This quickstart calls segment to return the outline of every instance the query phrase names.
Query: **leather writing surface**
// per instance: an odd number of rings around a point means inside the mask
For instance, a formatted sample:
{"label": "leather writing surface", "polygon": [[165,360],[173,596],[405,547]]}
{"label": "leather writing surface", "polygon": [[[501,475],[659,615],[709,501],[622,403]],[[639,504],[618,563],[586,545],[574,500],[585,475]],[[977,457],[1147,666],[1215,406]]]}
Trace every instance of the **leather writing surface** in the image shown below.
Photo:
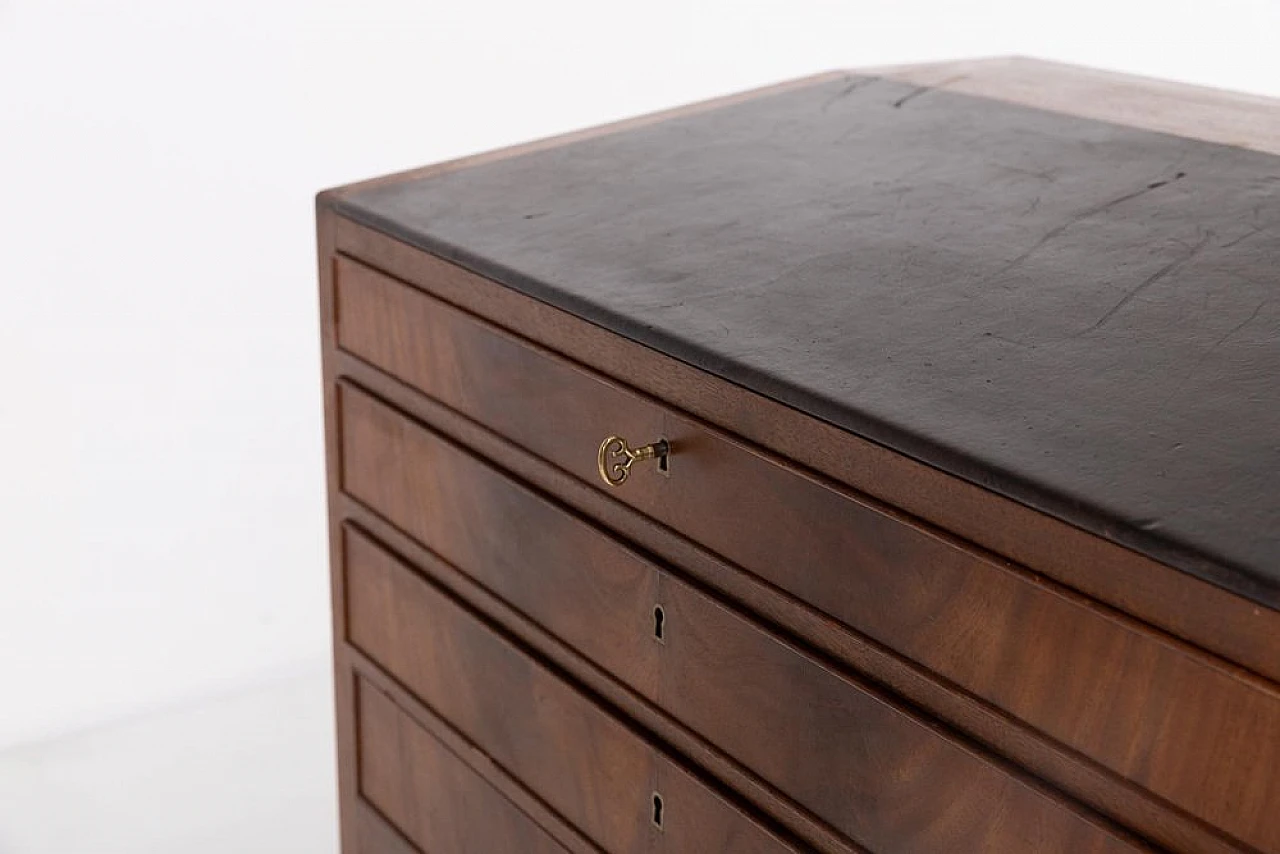
{"label": "leather writing surface", "polygon": [[696,366],[1265,603],[1280,606],[1280,362],[1280,157],[872,78],[849,77],[443,174],[363,189],[336,201],[342,213]]}

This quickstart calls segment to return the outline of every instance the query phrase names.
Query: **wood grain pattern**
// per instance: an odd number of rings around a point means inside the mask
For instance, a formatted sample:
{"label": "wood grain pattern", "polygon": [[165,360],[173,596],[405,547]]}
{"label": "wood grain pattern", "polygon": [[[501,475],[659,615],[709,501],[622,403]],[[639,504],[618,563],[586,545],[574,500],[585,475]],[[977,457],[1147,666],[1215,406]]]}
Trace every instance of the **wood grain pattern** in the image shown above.
{"label": "wood grain pattern", "polygon": [[418,726],[383,693],[365,683],[357,683],[360,757],[360,788],[362,796],[389,818],[418,847],[433,854],[488,854],[495,851],[526,851],[535,854],[561,854],[567,850],[425,730]]}
{"label": "wood grain pattern", "polygon": [[[354,685],[364,685],[382,693],[416,726],[433,738],[476,773],[502,797],[531,819],[573,854],[599,854],[599,848],[536,795],[495,764],[490,756],[481,750],[409,692],[380,666],[349,643],[344,643],[340,654],[344,664],[352,675]],[[357,807],[368,803],[361,798],[357,798]]]}
{"label": "wood grain pattern", "polygon": [[[1009,758],[1058,789],[1131,828],[1166,849],[1191,854],[1232,854],[1242,849],[1213,828],[975,698],[937,681],[933,674],[790,597],[779,596],[775,590],[601,493],[353,358],[339,359],[341,373],[358,379],[422,421],[477,450],[535,486],[600,521],[642,547],[705,582],[774,625],[784,626],[807,647],[849,666],[984,745],[997,755]],[[753,801],[818,852],[847,852],[844,837],[694,733],[507,603],[356,500],[344,495],[337,511],[461,599],[496,620],[515,637],[677,750]]]}
{"label": "wood grain pattern", "polygon": [[[746,814],[693,780],[663,753],[489,628],[431,585],[399,572],[392,558],[355,533],[345,539],[350,641],[377,661],[435,711],[600,846],[613,852],[696,852],[712,850],[771,852],[794,850]],[[660,828],[655,824],[653,793],[664,797]]]}
{"label": "wood grain pattern", "polygon": [[[892,705],[870,688],[832,670],[715,603],[680,580],[440,442],[417,458],[388,453],[368,475],[348,476],[349,489],[367,496],[371,485],[395,480],[390,471],[404,471],[407,483],[429,476],[452,486],[448,508],[434,502],[375,506],[561,638],[855,841],[877,851],[1017,850],[1036,834],[1040,851],[1133,850],[1116,837],[1040,790]],[[470,536],[467,531],[538,531],[535,536],[494,538]],[[612,597],[629,602],[622,614],[595,604]],[[347,392],[349,414],[362,417],[353,391]],[[948,802],[947,821],[936,820],[939,801]],[[359,444],[351,445],[352,458],[369,459]],[[638,650],[634,660],[615,654],[619,648]],[[351,422],[347,432],[355,437],[365,429]],[[413,587],[407,573],[401,572],[400,584]],[[635,579],[630,586],[618,586],[618,577]]]}
{"label": "wood grain pattern", "polygon": [[[605,536],[587,536],[572,518],[523,491],[513,490],[501,475],[461,451],[419,429],[353,387],[343,385],[344,415],[344,489],[456,565],[464,567],[482,584],[497,592],[541,626],[553,621],[557,634],[574,647],[594,649],[593,658],[610,671],[626,671],[634,685],[650,694],[657,690],[657,650],[647,631],[657,593],[657,574],[653,566],[634,555],[619,555],[614,543]],[[635,631],[600,632],[601,626],[633,627]]]}
{"label": "wood grain pattern", "polygon": [[367,803],[359,802],[353,811],[354,834],[357,841],[356,854],[419,854],[418,850]]}
{"label": "wood grain pattern", "polygon": [[644,392],[844,484],[1008,558],[1274,680],[1280,679],[1280,612],[1267,609],[1038,512],[813,419],[745,389],[718,380],[645,347],[617,337],[567,313],[538,302],[347,220],[337,221],[339,248],[447,301]]}
{"label": "wood grain pattern", "polygon": [[[594,437],[614,432],[652,438],[665,435],[675,448],[670,479],[639,472],[616,496],[701,542],[781,587],[917,661],[1129,779],[1255,846],[1280,845],[1280,817],[1270,807],[1280,795],[1275,768],[1280,756],[1280,698],[1273,688],[1072,595],[804,477],[618,387],[606,384],[365,269],[340,266],[341,344],[586,480],[594,479]],[[439,481],[436,490],[454,489],[461,476]],[[352,454],[368,453],[387,439],[377,438]],[[405,472],[416,471],[408,456],[397,464]],[[396,522],[398,515],[371,501]],[[1241,793],[1222,797],[1235,784]]]}

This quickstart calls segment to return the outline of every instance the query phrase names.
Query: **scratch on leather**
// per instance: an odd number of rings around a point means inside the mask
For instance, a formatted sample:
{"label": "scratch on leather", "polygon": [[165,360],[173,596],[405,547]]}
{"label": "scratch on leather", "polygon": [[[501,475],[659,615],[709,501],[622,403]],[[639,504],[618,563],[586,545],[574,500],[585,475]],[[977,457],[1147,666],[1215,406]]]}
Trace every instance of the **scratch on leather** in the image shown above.
{"label": "scratch on leather", "polygon": [[880,82],[880,78],[871,77],[867,78],[858,78],[854,79],[839,92],[827,99],[822,105],[820,109],[820,113],[826,113],[830,107],[838,101],[846,97],[855,91],[878,82]]}
{"label": "scratch on leather", "polygon": [[931,85],[919,86],[897,100],[892,105],[895,109],[899,109],[912,100],[931,91],[941,89],[966,79],[967,75],[957,75]]}
{"label": "scratch on leather", "polygon": [[1162,409],[1168,406],[1172,401],[1180,396],[1192,378],[1196,375],[1200,368],[1212,355],[1224,343],[1251,323],[1271,300],[1265,298],[1255,308],[1251,314],[1242,321],[1234,326],[1216,340],[1214,344],[1200,357],[1175,388],[1165,399],[1161,405]]}
{"label": "scratch on leather", "polygon": [[1101,327],[1144,291],[1164,278],[1180,269],[1200,254],[1213,236],[1213,232],[1206,232],[1197,244],[1189,248],[1184,255],[1167,264],[1126,293],[1118,302],[1109,309],[1091,326],[1072,336],[1077,337],[1093,331]]}
{"label": "scratch on leather", "polygon": [[1186,172],[1178,172],[1170,178],[1150,183],[1137,190],[1129,192],[1074,214],[1071,219],[1049,230],[1031,247],[1004,265],[994,273],[984,279],[983,283],[992,281],[1019,266],[1047,244],[1054,240],[1076,224],[1105,212],[1115,207],[1180,180],[1186,176]]}

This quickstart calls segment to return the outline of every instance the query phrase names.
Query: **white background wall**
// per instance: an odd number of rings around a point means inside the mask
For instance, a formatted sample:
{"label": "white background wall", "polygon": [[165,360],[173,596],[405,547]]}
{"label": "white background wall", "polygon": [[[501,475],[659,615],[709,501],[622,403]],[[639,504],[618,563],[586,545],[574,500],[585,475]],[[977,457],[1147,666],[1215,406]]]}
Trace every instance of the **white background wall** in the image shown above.
{"label": "white background wall", "polygon": [[1280,4],[1272,0],[1036,3],[864,2],[849,0],[591,3],[236,0],[200,3],[169,0],[0,0],[0,613],[0,745],[45,737],[312,667],[327,655],[327,602],[312,194],[322,187],[821,70],[1004,53],[1020,53],[1280,96]]}

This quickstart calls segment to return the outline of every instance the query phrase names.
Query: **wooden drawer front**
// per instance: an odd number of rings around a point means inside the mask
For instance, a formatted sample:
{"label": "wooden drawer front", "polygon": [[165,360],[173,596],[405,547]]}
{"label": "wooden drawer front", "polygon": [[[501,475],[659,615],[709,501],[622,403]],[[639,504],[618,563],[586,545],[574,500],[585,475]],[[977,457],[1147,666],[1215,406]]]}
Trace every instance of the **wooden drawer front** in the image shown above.
{"label": "wooden drawer front", "polygon": [[708,851],[779,852],[794,850],[707,788],[615,717],[585,697],[444,594],[350,528],[345,536],[345,554],[349,639],[554,810],[609,852],[702,852]]}
{"label": "wooden drawer front", "polygon": [[461,854],[465,852],[526,851],[541,854],[561,854],[567,850],[446,747],[403,712],[384,693],[362,681],[358,684],[359,782],[361,795],[380,810],[413,844],[432,854]]}
{"label": "wooden drawer front", "polygon": [[[412,477],[450,478],[452,505],[421,512],[422,525],[391,510],[392,520],[425,539],[426,544],[597,663],[608,666],[613,675],[858,843],[879,852],[1026,851],[1028,838],[1037,840],[1036,851],[1131,851],[1135,849],[1107,829],[995,763],[884,700],[868,688],[832,670],[632,552],[613,539],[512,483],[474,458],[421,431],[430,448],[427,468],[395,465]],[[413,602],[413,590],[427,585],[354,531],[348,533],[347,558],[352,568],[377,562],[397,602]],[[405,612],[409,624],[429,620],[429,614]],[[537,531],[532,535],[510,536],[512,530]],[[353,575],[351,601],[360,599]]]}
{"label": "wooden drawer front", "polygon": [[616,432],[638,444],[665,436],[673,445],[669,478],[638,466],[630,480],[608,494],[646,513],[1185,810],[1264,850],[1280,850],[1280,774],[1280,698],[1275,687],[1048,582],[817,480],[353,261],[340,258],[337,285],[340,346],[601,489],[594,456],[601,437]]}
{"label": "wooden drawer front", "polygon": [[356,849],[356,854],[420,854],[419,850],[409,843],[404,836],[364,802],[357,802],[354,814]]}

